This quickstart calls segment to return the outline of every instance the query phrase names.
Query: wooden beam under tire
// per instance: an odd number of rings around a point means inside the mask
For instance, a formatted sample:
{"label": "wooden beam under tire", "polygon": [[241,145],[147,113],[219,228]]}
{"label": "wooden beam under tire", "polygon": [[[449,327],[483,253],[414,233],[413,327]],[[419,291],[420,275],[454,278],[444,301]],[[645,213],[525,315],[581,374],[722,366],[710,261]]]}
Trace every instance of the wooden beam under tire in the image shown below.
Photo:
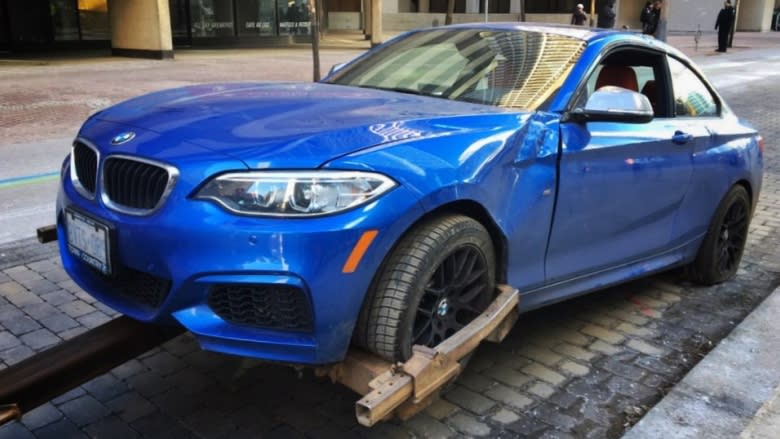
{"label": "wooden beam under tire", "polygon": [[461,373],[459,361],[471,352],[484,340],[499,342],[506,336],[517,318],[518,291],[506,285],[500,285],[498,295],[483,313],[470,323],[435,347],[414,346],[412,356],[407,362],[394,365],[375,356],[361,351],[350,351],[345,361],[333,367],[327,372],[333,380],[340,382],[364,395],[356,404],[356,416],[359,423],[369,427],[396,414],[407,418],[425,408],[445,385]]}

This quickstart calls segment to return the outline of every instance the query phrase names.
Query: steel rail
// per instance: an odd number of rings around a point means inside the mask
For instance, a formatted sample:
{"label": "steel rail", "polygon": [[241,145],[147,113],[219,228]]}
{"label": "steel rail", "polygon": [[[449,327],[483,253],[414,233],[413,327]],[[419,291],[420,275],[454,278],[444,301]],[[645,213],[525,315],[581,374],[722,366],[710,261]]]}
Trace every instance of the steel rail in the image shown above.
{"label": "steel rail", "polygon": [[146,324],[123,316],[102,325],[39,353],[5,369],[0,371],[0,425],[20,418],[23,414],[60,395],[167,341],[184,332],[182,327],[169,327]]}

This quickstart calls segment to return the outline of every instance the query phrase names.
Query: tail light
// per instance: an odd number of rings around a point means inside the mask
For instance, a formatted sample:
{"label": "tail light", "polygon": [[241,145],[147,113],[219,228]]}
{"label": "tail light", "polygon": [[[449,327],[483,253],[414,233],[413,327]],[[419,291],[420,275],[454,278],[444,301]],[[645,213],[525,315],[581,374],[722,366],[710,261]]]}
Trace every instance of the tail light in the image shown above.
{"label": "tail light", "polygon": [[757,139],[759,150],[763,156],[763,154],[765,149],[765,141],[763,137],[759,135]]}

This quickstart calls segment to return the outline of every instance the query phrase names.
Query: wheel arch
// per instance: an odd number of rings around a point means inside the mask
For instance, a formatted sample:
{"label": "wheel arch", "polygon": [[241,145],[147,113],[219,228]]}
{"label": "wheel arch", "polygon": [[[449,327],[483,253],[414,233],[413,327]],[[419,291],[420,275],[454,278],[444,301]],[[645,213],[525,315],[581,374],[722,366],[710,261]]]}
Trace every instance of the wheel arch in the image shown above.
{"label": "wheel arch", "polygon": [[737,181],[731,186],[742,186],[747,192],[752,206],[756,205],[755,201],[752,186],[748,180],[746,179],[741,179]]}
{"label": "wheel arch", "polygon": [[407,231],[412,229],[416,224],[434,217],[447,214],[460,214],[471,218],[479,222],[488,231],[494,246],[496,266],[496,272],[495,274],[497,283],[505,283],[507,279],[508,257],[508,246],[506,236],[485,207],[476,201],[467,199],[456,200],[443,204],[428,212],[416,221]]}
{"label": "wheel arch", "polygon": [[506,283],[508,266],[508,244],[506,236],[488,211],[482,204],[470,199],[458,199],[445,202],[425,212],[409,224],[385,253],[371,279],[367,292],[360,307],[361,313],[366,303],[372,299],[370,294],[377,280],[397,246],[415,227],[424,222],[443,215],[452,214],[460,214],[476,220],[488,231],[494,247],[496,266],[495,278],[497,283]]}
{"label": "wheel arch", "polygon": [[471,199],[455,199],[446,201],[435,207],[426,211],[408,225],[385,254],[374,276],[374,279],[385,265],[387,260],[393,252],[399,242],[420,224],[431,219],[449,214],[459,214],[473,219],[480,223],[489,232],[495,251],[496,271],[495,276],[497,283],[506,283],[508,266],[508,244],[506,236],[487,209],[480,203]]}
{"label": "wheel arch", "polygon": [[382,276],[388,266],[392,266],[394,255],[401,244],[420,227],[428,227],[437,223],[437,219],[442,219],[454,216],[461,216],[477,222],[484,227],[493,246],[493,254],[495,263],[494,282],[497,284],[506,282],[507,272],[507,241],[504,234],[487,209],[479,203],[470,199],[455,199],[443,203],[425,211],[407,225],[403,232],[398,235],[394,242],[385,253],[372,277],[368,288],[362,302],[358,318],[352,334],[352,343],[364,348],[370,348],[367,344],[371,343],[366,326],[360,323],[370,318],[371,308],[367,306],[375,302],[377,295],[377,284],[381,282]]}

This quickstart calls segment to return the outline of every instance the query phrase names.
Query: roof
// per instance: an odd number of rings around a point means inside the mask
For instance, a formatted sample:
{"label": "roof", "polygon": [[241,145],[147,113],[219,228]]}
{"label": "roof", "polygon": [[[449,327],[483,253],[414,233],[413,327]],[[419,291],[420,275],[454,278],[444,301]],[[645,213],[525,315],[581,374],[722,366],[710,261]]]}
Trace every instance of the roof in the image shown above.
{"label": "roof", "polygon": [[522,22],[491,22],[487,23],[479,22],[467,23],[447,26],[451,28],[467,28],[472,29],[477,28],[493,30],[520,30],[547,33],[565,36],[586,41],[598,36],[606,34],[622,33],[631,34],[631,32],[619,31],[570,25],[546,23]]}
{"label": "roof", "polygon": [[546,33],[578,39],[589,43],[602,39],[619,40],[625,38],[634,43],[649,46],[687,59],[687,57],[673,47],[648,35],[644,35],[638,31],[595,28],[571,25],[528,22],[477,22],[446,26],[455,29],[479,29],[508,31],[515,30]]}

